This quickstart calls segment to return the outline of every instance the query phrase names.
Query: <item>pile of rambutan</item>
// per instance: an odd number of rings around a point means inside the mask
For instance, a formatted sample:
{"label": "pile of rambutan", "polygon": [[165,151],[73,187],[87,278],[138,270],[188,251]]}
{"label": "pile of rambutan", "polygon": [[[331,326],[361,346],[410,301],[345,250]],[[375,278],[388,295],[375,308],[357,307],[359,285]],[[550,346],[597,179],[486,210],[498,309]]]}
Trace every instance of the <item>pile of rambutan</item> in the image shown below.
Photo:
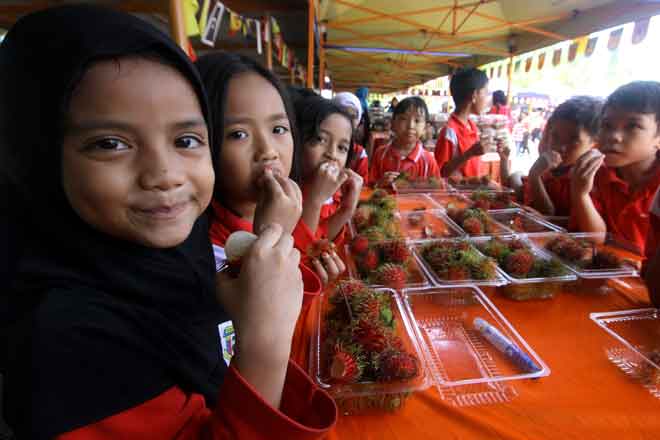
{"label": "pile of rambutan", "polygon": [[401,173],[394,182],[397,190],[406,189],[424,189],[435,190],[440,189],[445,187],[440,179],[432,177],[413,177],[406,173]]}
{"label": "pile of rambutan", "polygon": [[421,369],[417,356],[407,350],[403,341],[397,334],[397,322],[392,309],[391,298],[387,292],[378,292],[369,288],[358,280],[341,281],[330,294],[327,308],[324,312],[322,335],[321,357],[323,364],[323,374],[328,382],[338,384],[377,382],[407,381],[416,377]]}
{"label": "pile of rambutan", "polygon": [[496,278],[496,262],[491,258],[485,257],[478,252],[476,248],[466,241],[440,241],[424,245],[421,250],[421,254],[425,261],[437,275],[441,279],[449,281],[476,280],[484,280]]}
{"label": "pile of rambutan", "polygon": [[358,234],[364,235],[371,241],[380,241],[400,237],[401,233],[398,223],[395,218],[396,206],[396,199],[392,196],[388,195],[386,191],[379,189],[372,194],[369,200],[360,202],[353,217],[352,221]]}
{"label": "pile of rambutan", "polygon": [[517,205],[513,204],[513,199],[511,194],[504,192],[496,192],[476,191],[469,197],[473,202],[473,208],[480,208],[484,210],[493,210],[513,208]]}
{"label": "pile of rambutan", "polygon": [[459,209],[447,209],[448,216],[453,220],[468,234],[474,236],[488,234],[495,232],[495,224],[485,210],[479,208]]}
{"label": "pile of rambutan", "polygon": [[380,242],[373,242],[364,235],[357,235],[351,243],[350,250],[361,278],[372,284],[378,284],[402,290],[411,274],[415,263],[406,241],[400,239]]}
{"label": "pile of rambutan", "polygon": [[619,269],[622,265],[624,261],[617,255],[610,251],[598,249],[597,245],[586,239],[576,239],[572,237],[564,235],[559,235],[547,243],[545,247],[556,255],[563,259],[584,269],[593,270]]}
{"label": "pile of rambutan", "polygon": [[480,245],[479,248],[484,254],[495,259],[500,267],[510,275],[517,278],[541,278],[561,276],[567,274],[568,270],[556,258],[548,259],[542,258],[537,256],[529,245],[518,239],[505,240],[495,237],[487,242]]}

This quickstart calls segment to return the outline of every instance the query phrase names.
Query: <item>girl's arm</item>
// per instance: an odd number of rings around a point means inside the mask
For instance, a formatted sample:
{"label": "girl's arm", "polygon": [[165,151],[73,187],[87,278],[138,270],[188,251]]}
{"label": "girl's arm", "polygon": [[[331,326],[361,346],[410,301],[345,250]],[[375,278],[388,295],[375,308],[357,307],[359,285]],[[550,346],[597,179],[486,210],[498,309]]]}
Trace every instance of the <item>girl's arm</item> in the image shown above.
{"label": "girl's arm", "polygon": [[543,176],[548,172],[560,165],[562,159],[560,154],[551,150],[541,154],[530,170],[529,177],[529,182],[532,200],[530,205],[542,214],[550,216],[555,215],[555,206],[547,191],[543,182]]}
{"label": "girl's arm", "polygon": [[343,195],[340,207],[328,220],[328,238],[334,240],[339,234],[344,226],[349,222],[356,210],[363,184],[363,179],[351,169],[345,169],[347,179],[343,189]]}
{"label": "girl's arm", "polygon": [[336,166],[328,166],[328,163],[324,163],[318,168],[314,177],[306,192],[306,196],[303,201],[302,220],[313,233],[316,233],[319,223],[321,208],[324,202],[335,194],[348,178],[347,174]]}

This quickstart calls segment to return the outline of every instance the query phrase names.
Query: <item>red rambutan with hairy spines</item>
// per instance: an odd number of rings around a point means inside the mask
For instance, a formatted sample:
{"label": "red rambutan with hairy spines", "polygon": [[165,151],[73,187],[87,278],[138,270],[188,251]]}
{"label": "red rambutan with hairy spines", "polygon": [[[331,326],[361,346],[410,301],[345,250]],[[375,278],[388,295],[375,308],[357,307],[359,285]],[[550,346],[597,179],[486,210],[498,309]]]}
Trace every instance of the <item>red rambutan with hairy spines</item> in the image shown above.
{"label": "red rambutan with hairy spines", "polygon": [[409,259],[411,255],[409,250],[405,242],[401,240],[394,241],[388,242],[382,245],[382,251],[385,261],[395,263],[403,263]]}
{"label": "red rambutan with hairy spines", "polygon": [[505,268],[511,275],[522,277],[526,276],[532,268],[534,263],[534,255],[526,249],[519,249],[510,254],[506,259]]}
{"label": "red rambutan with hairy spines", "polygon": [[397,289],[401,289],[404,287],[407,277],[405,268],[401,265],[390,263],[386,263],[378,268],[376,275],[377,281],[381,284]]}
{"label": "red rambutan with hairy spines", "polygon": [[407,380],[417,376],[419,370],[419,362],[416,357],[404,351],[389,350],[382,353],[378,358],[378,381]]}
{"label": "red rambutan with hairy spines", "polygon": [[483,234],[484,230],[483,224],[479,219],[474,217],[471,217],[464,220],[462,224],[462,228],[470,235],[478,235]]}
{"label": "red rambutan with hairy spines", "polygon": [[359,261],[360,268],[365,271],[372,271],[377,269],[380,264],[380,259],[378,254],[374,249],[369,249],[363,256]]}
{"label": "red rambutan with hairy spines", "polygon": [[360,319],[355,325],[353,329],[353,334],[355,341],[361,345],[365,350],[378,352],[383,350],[388,347],[389,343],[390,337],[386,330],[375,321]]}
{"label": "red rambutan with hairy spines", "polygon": [[346,280],[340,281],[336,288],[337,294],[346,296],[348,299],[352,296],[357,292],[364,291],[367,287],[362,281],[355,279]]}
{"label": "red rambutan with hairy spines", "polygon": [[369,238],[364,235],[357,235],[353,240],[351,244],[351,251],[355,254],[360,255],[366,253],[369,248]]}
{"label": "red rambutan with hairy spines", "polygon": [[329,371],[331,380],[334,382],[343,383],[352,383],[357,381],[361,375],[362,371],[362,366],[358,355],[347,350],[340,344],[335,344],[334,353],[330,365]]}
{"label": "red rambutan with hairy spines", "polygon": [[447,280],[465,280],[471,278],[470,269],[462,266],[452,266],[447,269]]}

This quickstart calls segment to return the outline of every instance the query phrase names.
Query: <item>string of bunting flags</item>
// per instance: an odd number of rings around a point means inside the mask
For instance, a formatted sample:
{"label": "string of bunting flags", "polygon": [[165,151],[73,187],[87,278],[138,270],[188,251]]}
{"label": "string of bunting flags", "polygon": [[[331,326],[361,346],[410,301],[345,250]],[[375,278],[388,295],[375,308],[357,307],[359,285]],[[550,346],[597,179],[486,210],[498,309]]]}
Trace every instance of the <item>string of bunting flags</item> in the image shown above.
{"label": "string of bunting flags", "polygon": [[271,16],[269,21],[266,17],[259,18],[245,17],[227,7],[219,0],[201,0],[201,9],[199,0],[184,0],[183,9],[185,20],[186,33],[189,38],[199,36],[201,43],[214,48],[217,41],[221,38],[220,31],[223,20],[228,20],[228,29],[227,36],[232,37],[241,35],[245,38],[256,38],[257,53],[262,55],[264,45],[272,38],[273,50],[279,63],[290,71],[294,71],[296,76],[306,76],[306,70],[299,62],[293,50],[288,47],[285,42],[277,20]]}
{"label": "string of bunting flags", "polygon": [[[551,62],[553,66],[557,66],[566,61],[571,63],[581,56],[588,57],[592,56],[598,45],[599,37],[597,36],[590,38],[586,36],[574,39],[568,47],[560,47],[553,50]],[[528,73],[536,66],[538,70],[542,70],[546,62],[546,51],[534,55],[517,57],[513,62],[513,73],[518,74],[523,72]],[[631,39],[632,44],[636,45],[640,43],[644,40],[648,33],[650,19],[646,18],[635,22]],[[607,50],[614,51],[618,49],[620,44],[623,33],[623,26],[611,31],[607,39]],[[489,67],[486,71],[489,78],[501,77],[508,74],[508,71],[511,67],[508,60],[504,60],[501,65]],[[503,69],[504,64],[507,68]]]}

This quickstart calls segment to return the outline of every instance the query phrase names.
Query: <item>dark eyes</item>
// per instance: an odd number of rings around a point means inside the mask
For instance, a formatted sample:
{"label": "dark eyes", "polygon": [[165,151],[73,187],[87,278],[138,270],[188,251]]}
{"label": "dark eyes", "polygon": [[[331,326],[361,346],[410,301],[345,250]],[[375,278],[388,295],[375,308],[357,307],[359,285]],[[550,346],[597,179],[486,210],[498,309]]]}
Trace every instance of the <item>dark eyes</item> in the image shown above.
{"label": "dark eyes", "polygon": [[192,136],[183,136],[179,138],[175,141],[176,148],[190,149],[197,148],[203,145],[202,141],[196,137]]}
{"label": "dark eyes", "polygon": [[118,139],[114,138],[104,138],[94,142],[87,147],[87,149],[92,150],[102,150],[106,151],[121,150],[126,150],[130,148],[126,143]]}
{"label": "dark eyes", "polygon": [[280,135],[282,135],[288,133],[289,131],[288,127],[282,126],[277,126],[273,128],[273,133]]}

